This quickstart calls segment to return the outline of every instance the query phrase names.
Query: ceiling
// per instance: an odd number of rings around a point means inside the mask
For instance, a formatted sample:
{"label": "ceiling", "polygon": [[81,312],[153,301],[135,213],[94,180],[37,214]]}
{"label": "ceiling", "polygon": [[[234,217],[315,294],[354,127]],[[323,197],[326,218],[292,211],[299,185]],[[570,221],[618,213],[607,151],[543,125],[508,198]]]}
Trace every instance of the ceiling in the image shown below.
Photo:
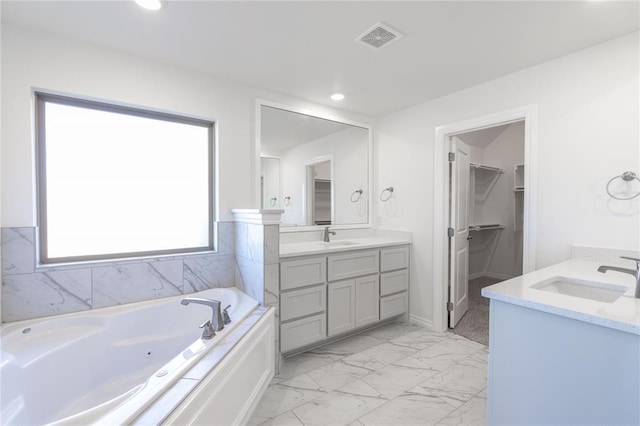
{"label": "ceiling", "polygon": [[510,124],[503,125],[495,126],[456,135],[461,141],[468,145],[483,149],[488,147]]}
{"label": "ceiling", "polygon": [[[166,0],[167,7],[157,12],[144,11],[131,1],[4,1],[1,8],[2,23],[25,27],[69,37],[197,70],[218,77],[302,98],[318,103],[373,116],[379,116],[484,82],[638,30],[640,19],[639,3],[635,1],[284,1],[194,1]],[[405,35],[401,39],[378,51],[356,43],[354,39],[380,21]],[[347,98],[340,102],[330,101],[329,94],[342,91]]]}
{"label": "ceiling", "polygon": [[299,113],[266,106],[261,106],[261,149],[266,150],[279,152],[329,135],[348,128],[352,126],[346,124]]}

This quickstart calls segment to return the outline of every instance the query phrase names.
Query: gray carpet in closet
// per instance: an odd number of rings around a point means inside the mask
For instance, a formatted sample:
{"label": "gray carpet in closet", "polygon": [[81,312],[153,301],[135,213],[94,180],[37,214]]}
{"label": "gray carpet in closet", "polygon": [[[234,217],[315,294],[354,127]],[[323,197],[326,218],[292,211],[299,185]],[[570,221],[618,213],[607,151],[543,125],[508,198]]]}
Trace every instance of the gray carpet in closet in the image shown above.
{"label": "gray carpet in closet", "polygon": [[496,283],[503,280],[487,277],[480,277],[469,281],[469,307],[468,311],[459,322],[455,328],[449,331],[474,341],[488,346],[489,342],[489,299],[482,297],[481,292],[482,288]]}

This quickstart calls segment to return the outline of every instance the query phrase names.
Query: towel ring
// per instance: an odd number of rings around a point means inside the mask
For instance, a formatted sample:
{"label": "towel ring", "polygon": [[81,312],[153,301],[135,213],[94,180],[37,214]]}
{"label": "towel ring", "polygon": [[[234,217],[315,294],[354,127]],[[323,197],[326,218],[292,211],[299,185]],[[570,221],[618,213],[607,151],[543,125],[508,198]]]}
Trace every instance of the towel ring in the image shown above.
{"label": "towel ring", "polygon": [[[380,195],[380,200],[384,202],[388,201],[392,196],[394,191],[394,188],[392,187],[388,187],[383,190]],[[383,197],[385,193],[385,192],[389,192],[389,195],[384,198]]]}
{"label": "towel ring", "polygon": [[273,208],[276,204],[277,198],[275,197],[274,197],[270,199],[270,204]]}
{"label": "towel ring", "polygon": [[[362,196],[363,192],[363,190],[362,189],[358,189],[351,194],[350,200],[353,204],[354,203],[360,200]],[[354,195],[355,195],[358,194],[357,196],[358,197],[354,199]]]}
{"label": "towel ring", "polygon": [[283,203],[285,206],[289,206],[290,204],[291,197],[289,196],[285,197],[284,198]]}
{"label": "towel ring", "polygon": [[606,191],[608,195],[617,200],[630,200],[635,198],[640,195],[640,189],[636,194],[629,197],[620,197],[616,196],[611,193],[609,188],[611,183],[615,180],[619,178],[626,182],[630,182],[631,181],[636,180],[640,183],[640,178],[638,178],[635,172],[630,171],[626,171],[620,175],[616,176],[609,180],[606,186]]}

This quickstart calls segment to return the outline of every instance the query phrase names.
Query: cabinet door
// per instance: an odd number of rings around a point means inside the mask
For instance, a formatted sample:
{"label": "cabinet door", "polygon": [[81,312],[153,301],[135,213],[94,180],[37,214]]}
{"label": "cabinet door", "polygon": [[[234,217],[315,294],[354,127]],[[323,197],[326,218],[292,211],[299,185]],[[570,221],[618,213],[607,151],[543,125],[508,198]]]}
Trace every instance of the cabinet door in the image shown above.
{"label": "cabinet door", "polygon": [[331,283],[328,284],[328,331],[328,336],[336,335],[350,330],[355,328],[355,280],[349,280]]}
{"label": "cabinet door", "polygon": [[385,249],[380,250],[380,271],[382,272],[395,270],[400,269],[407,268],[409,264],[409,246],[403,246],[399,247],[396,247]]}
{"label": "cabinet door", "polygon": [[325,314],[321,314],[282,324],[280,328],[281,350],[283,353],[308,345],[318,342],[326,338],[326,318]]}
{"label": "cabinet door", "polygon": [[382,273],[380,277],[380,295],[385,296],[396,293],[408,290],[409,277],[408,269],[401,270],[392,272]]}
{"label": "cabinet door", "polygon": [[326,293],[325,284],[320,285],[293,291],[283,292],[280,295],[280,320],[285,321],[326,311]]}
{"label": "cabinet door", "polygon": [[355,278],[355,325],[358,327],[379,321],[379,279],[378,275],[370,275],[370,276]]}
{"label": "cabinet door", "polygon": [[316,258],[308,258],[293,260],[282,261],[280,265],[280,289],[285,290],[292,289],[326,282],[326,257],[318,257]]}
{"label": "cabinet door", "polygon": [[327,265],[328,274],[327,272],[328,281],[335,281],[350,278],[377,273],[379,269],[379,251],[363,250],[351,252],[344,254],[328,256]]}
{"label": "cabinet door", "polygon": [[407,292],[403,292],[398,294],[382,297],[380,299],[380,319],[382,320],[408,312],[408,296]]}

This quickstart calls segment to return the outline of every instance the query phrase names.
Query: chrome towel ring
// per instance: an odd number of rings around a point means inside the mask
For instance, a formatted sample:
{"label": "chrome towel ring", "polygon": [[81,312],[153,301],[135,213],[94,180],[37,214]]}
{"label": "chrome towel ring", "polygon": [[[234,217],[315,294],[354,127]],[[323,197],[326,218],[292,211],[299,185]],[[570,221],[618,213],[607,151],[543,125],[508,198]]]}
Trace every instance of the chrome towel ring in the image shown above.
{"label": "chrome towel ring", "polygon": [[[362,196],[363,192],[363,190],[361,189],[357,189],[359,190],[355,190],[351,195],[350,200],[353,204],[354,203],[360,200]],[[354,200],[354,195],[356,195],[356,197]]]}
{"label": "chrome towel ring", "polygon": [[274,197],[270,199],[270,204],[273,208],[276,205],[277,199],[278,198]]}
{"label": "chrome towel ring", "polygon": [[283,202],[284,206],[289,206],[290,204],[291,197],[289,196],[285,197],[284,196],[284,200]]}
{"label": "chrome towel ring", "polygon": [[610,190],[610,186],[613,181],[619,178],[626,182],[629,182],[635,180],[640,182],[640,178],[638,178],[635,172],[630,171],[626,171],[620,175],[616,176],[609,180],[606,186],[606,191],[608,195],[617,200],[630,200],[635,198],[640,195],[640,190],[637,191],[636,194],[629,197],[619,197],[612,194]]}
{"label": "chrome towel ring", "polygon": [[[383,190],[380,195],[380,200],[384,202],[388,201],[392,196],[394,191],[394,188],[392,187],[388,187]],[[384,196],[385,192],[386,192],[390,193],[385,197]]]}

